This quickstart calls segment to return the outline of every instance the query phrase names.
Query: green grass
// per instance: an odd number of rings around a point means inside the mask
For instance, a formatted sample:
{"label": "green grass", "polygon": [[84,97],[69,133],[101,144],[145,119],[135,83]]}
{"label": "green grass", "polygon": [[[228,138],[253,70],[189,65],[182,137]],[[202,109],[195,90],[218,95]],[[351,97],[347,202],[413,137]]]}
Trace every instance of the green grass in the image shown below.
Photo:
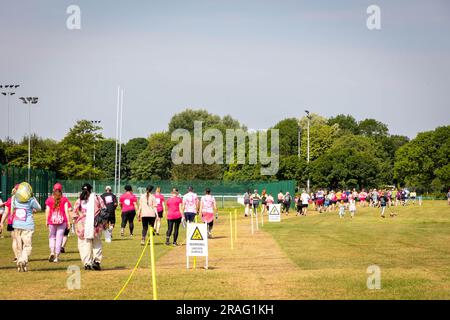
{"label": "green grass", "polygon": [[[267,219],[253,239],[250,235],[249,218],[243,218],[240,211],[238,223],[238,239],[234,251],[230,251],[228,216],[222,215],[215,227],[217,238],[211,241],[211,270],[186,271],[184,267],[184,248],[165,247],[163,235],[167,228],[165,218],[161,231],[162,235],[156,238],[155,250],[157,263],[159,298],[166,299],[260,299],[267,297],[290,299],[450,299],[450,207],[443,201],[426,201],[423,207],[411,206],[393,209],[399,214],[396,218],[381,219],[377,208],[358,209],[355,219],[350,220],[348,213],[344,219],[339,219],[337,213],[319,214],[311,211],[308,217],[283,216],[281,223],[268,223]],[[35,214],[36,229],[33,239],[33,250],[30,262],[30,273],[18,273],[12,261],[11,241],[7,232],[0,242],[0,281],[2,285],[0,299],[113,299],[130,274],[142,250],[140,243],[141,223],[135,221],[134,239],[120,237],[120,227],[114,229],[114,239],[111,244],[103,243],[104,255],[102,273],[81,270],[82,290],[68,290],[66,285],[68,265],[82,266],[77,249],[77,238],[72,234],[59,264],[48,263],[48,240],[43,213]],[[152,295],[149,253],[147,249],[140,266],[120,299],[150,299]],[[371,265],[378,265],[381,270],[381,290],[369,290],[366,286],[367,277],[366,268]],[[185,236],[184,229],[180,228],[179,242],[184,242]],[[270,257],[277,257],[273,265]],[[120,213],[116,219],[120,226]]]}
{"label": "green grass", "polygon": [[[298,294],[297,289],[314,291],[318,298],[357,298],[424,299],[432,298],[439,299],[450,299],[450,209],[444,201],[426,201],[423,207],[413,206],[395,208],[394,211],[398,213],[398,217],[382,219],[379,215],[379,209],[369,208],[357,210],[356,217],[351,221],[348,212],[343,220],[335,213],[314,214],[306,217],[290,217],[279,224],[270,224],[265,228],[275,239],[282,249],[307,277],[297,279],[303,283],[294,287],[293,296]],[[378,265],[381,270],[381,290],[368,290],[366,286],[367,275],[366,270],[369,265]]]}

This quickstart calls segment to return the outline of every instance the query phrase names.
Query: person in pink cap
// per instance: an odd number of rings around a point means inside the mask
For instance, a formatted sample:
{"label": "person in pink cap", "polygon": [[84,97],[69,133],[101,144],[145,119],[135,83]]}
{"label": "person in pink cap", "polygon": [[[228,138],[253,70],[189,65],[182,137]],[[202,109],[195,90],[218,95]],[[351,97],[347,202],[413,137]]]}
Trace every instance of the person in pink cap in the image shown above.
{"label": "person in pink cap", "polygon": [[49,262],[58,262],[58,258],[60,254],[65,231],[70,228],[70,216],[69,211],[72,207],[69,200],[63,196],[62,191],[63,189],[61,183],[56,183],[53,188],[53,194],[45,201],[46,209],[46,224],[49,229],[49,245],[50,251]]}

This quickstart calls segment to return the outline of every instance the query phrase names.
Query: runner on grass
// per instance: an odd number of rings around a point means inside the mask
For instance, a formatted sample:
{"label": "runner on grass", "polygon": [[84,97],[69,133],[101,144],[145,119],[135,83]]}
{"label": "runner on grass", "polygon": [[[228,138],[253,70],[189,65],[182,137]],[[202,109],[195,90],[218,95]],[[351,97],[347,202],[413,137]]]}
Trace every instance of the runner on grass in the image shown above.
{"label": "runner on grass", "polygon": [[131,185],[126,185],[124,189],[126,192],[120,196],[119,201],[122,211],[121,235],[123,238],[125,228],[128,221],[129,225],[130,237],[134,236],[133,235],[134,225],[134,219],[138,210],[137,203],[137,197],[133,194]]}
{"label": "runner on grass", "polygon": [[101,270],[101,262],[103,257],[102,252],[102,245],[101,236],[105,226],[101,224],[96,225],[95,220],[100,213],[102,209],[107,209],[101,197],[92,192],[92,186],[87,183],[82,186],[81,193],[74,206],[74,212],[76,231],[78,238],[78,248],[81,260],[84,266],[85,270]]}
{"label": "runner on grass", "polygon": [[215,198],[211,195],[211,191],[210,188],[206,188],[205,193],[205,195],[201,198],[200,205],[200,210],[202,221],[207,224],[208,234],[208,238],[212,238],[212,232],[214,221],[214,213],[217,212],[216,202]]}
{"label": "runner on grass", "polygon": [[251,196],[251,204],[253,208],[253,214],[256,215],[257,215],[257,209],[259,205],[259,202],[261,198],[256,189],[255,189],[253,194]]}
{"label": "runner on grass", "polygon": [[261,199],[261,205],[262,203],[261,212],[263,216],[266,211],[267,199],[267,194],[266,189],[264,189],[262,190]]}
{"label": "runner on grass", "polygon": [[310,196],[304,189],[300,197],[300,199],[302,206],[301,205],[302,209],[301,214],[305,216],[306,216],[309,202],[310,198]]}
{"label": "runner on grass", "polygon": [[337,198],[336,193],[332,190],[330,193],[330,199],[331,207],[331,211],[335,211],[337,202],[338,201]]}
{"label": "runner on grass", "polygon": [[384,192],[380,192],[380,198],[381,216],[383,218],[385,218],[385,211],[388,201],[385,190]]}
{"label": "runner on grass", "polygon": [[45,211],[46,217],[46,224],[49,230],[49,245],[50,251],[49,262],[53,262],[57,263],[60,254],[65,231],[70,229],[70,223],[71,221],[69,211],[72,206],[67,198],[63,196],[62,190],[62,186],[60,183],[56,183],[53,188],[53,193],[45,202],[46,207]]}
{"label": "runner on grass", "polygon": [[359,202],[360,206],[364,207],[366,206],[367,192],[365,192],[365,189],[362,189],[361,193],[360,191],[358,198],[359,196]]}
{"label": "runner on grass", "polygon": [[283,212],[285,210],[284,205],[284,195],[281,190],[280,191],[277,196],[277,203],[280,204],[281,204],[281,211]]}
{"label": "runner on grass", "polygon": [[33,213],[42,209],[32,192],[32,187],[26,182],[22,182],[18,187],[11,203],[11,210],[13,214],[13,226],[16,240],[17,260],[17,268],[19,272],[28,272],[28,263],[32,250],[32,238],[35,227],[35,223],[33,217]]}
{"label": "runner on grass", "polygon": [[356,201],[352,194],[349,199],[349,209],[351,216],[352,220],[356,211]]}
{"label": "runner on grass", "polygon": [[12,243],[12,248],[14,255],[14,257],[13,262],[16,263],[18,255],[17,254],[17,243],[13,227],[13,214],[11,210],[11,205],[12,201],[18,187],[19,187],[19,183],[12,189],[11,193],[11,197],[7,199],[7,200],[4,204],[5,210],[3,215],[2,216],[0,226],[0,230],[3,230],[4,223],[7,219],[7,231],[10,232]]}
{"label": "runner on grass", "polygon": [[183,209],[185,220],[188,222],[194,222],[195,220],[195,216],[197,215],[197,211],[199,203],[198,197],[196,193],[193,192],[193,187],[189,185],[188,192],[188,193],[183,196]]}
{"label": "runner on grass", "polygon": [[155,226],[156,235],[159,235],[161,224],[162,218],[163,220],[164,212],[166,211],[165,206],[165,200],[164,196],[161,192],[161,188],[157,186],[156,190],[155,195],[154,194],[156,200],[157,206],[157,214],[159,218],[159,219],[156,220]]}
{"label": "runner on grass", "polygon": [[173,245],[176,246],[178,245],[177,241],[179,229],[180,224],[184,218],[183,218],[181,213],[182,211],[182,199],[179,197],[177,188],[173,188],[170,198],[167,200],[167,204],[168,214],[167,212],[168,229],[166,235],[166,240],[165,244],[168,245],[170,244],[170,238],[173,230],[174,231],[173,236]]}
{"label": "runner on grass", "polygon": [[106,209],[109,215],[108,219],[108,223],[107,227],[105,231],[105,242],[110,243],[111,243],[112,239],[113,230],[115,226],[116,218],[116,209],[118,205],[117,197],[113,192],[112,194],[112,189],[110,186],[106,186],[105,191],[101,196],[106,206]]}
{"label": "runner on grass", "polygon": [[[138,213],[138,221],[141,222],[142,220],[142,232],[141,245],[145,245],[146,235],[147,235],[149,224],[154,230],[155,226],[155,221],[160,219],[157,213],[157,204],[155,196],[152,194],[153,186],[149,185],[146,189],[146,193],[140,197]],[[151,230],[153,231],[155,235],[155,231]]]}
{"label": "runner on grass", "polygon": [[244,212],[246,218],[250,212],[250,200],[251,194],[250,190],[246,190],[248,191],[244,194],[244,203],[245,210]]}
{"label": "runner on grass", "polygon": [[324,203],[325,199],[325,193],[323,189],[319,189],[316,194],[316,200],[319,212],[320,213],[322,213]]}
{"label": "runner on grass", "polygon": [[286,192],[285,196],[284,197],[283,204],[285,208],[286,212],[286,215],[290,214],[289,213],[289,209],[291,205],[292,199],[292,198],[289,192]]}

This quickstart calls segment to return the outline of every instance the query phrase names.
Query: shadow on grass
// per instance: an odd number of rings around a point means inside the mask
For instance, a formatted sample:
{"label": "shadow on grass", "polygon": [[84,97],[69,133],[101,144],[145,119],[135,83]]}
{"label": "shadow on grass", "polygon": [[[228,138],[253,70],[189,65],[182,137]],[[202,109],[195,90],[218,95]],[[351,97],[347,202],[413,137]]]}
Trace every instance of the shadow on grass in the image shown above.
{"label": "shadow on grass", "polygon": [[[62,258],[58,258],[59,261],[61,262],[65,262],[80,261],[80,259],[78,258],[66,259]],[[44,258],[42,259],[31,259],[28,261],[33,262],[43,262],[48,261],[48,258]],[[49,263],[51,263],[50,261]]]}
{"label": "shadow on grass", "polygon": [[15,269],[18,268],[14,265],[12,266],[2,266],[1,265],[0,270]]}
{"label": "shadow on grass", "polygon": [[102,271],[107,271],[122,270],[131,269],[126,267],[126,266],[115,266],[117,267],[106,268],[102,268]]}

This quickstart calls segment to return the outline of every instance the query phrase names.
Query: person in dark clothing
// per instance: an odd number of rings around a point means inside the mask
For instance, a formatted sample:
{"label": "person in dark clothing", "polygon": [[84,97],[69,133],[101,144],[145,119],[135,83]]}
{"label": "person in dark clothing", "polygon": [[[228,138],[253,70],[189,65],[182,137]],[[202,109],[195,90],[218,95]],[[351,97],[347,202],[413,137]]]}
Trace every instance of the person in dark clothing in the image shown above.
{"label": "person in dark clothing", "polygon": [[116,195],[112,193],[112,190],[110,186],[105,187],[105,194],[104,192],[101,196],[106,206],[106,209],[109,215],[108,218],[108,224],[105,230],[105,242],[110,243],[112,240],[112,234],[115,224],[116,218],[116,214],[115,214],[118,203]]}

